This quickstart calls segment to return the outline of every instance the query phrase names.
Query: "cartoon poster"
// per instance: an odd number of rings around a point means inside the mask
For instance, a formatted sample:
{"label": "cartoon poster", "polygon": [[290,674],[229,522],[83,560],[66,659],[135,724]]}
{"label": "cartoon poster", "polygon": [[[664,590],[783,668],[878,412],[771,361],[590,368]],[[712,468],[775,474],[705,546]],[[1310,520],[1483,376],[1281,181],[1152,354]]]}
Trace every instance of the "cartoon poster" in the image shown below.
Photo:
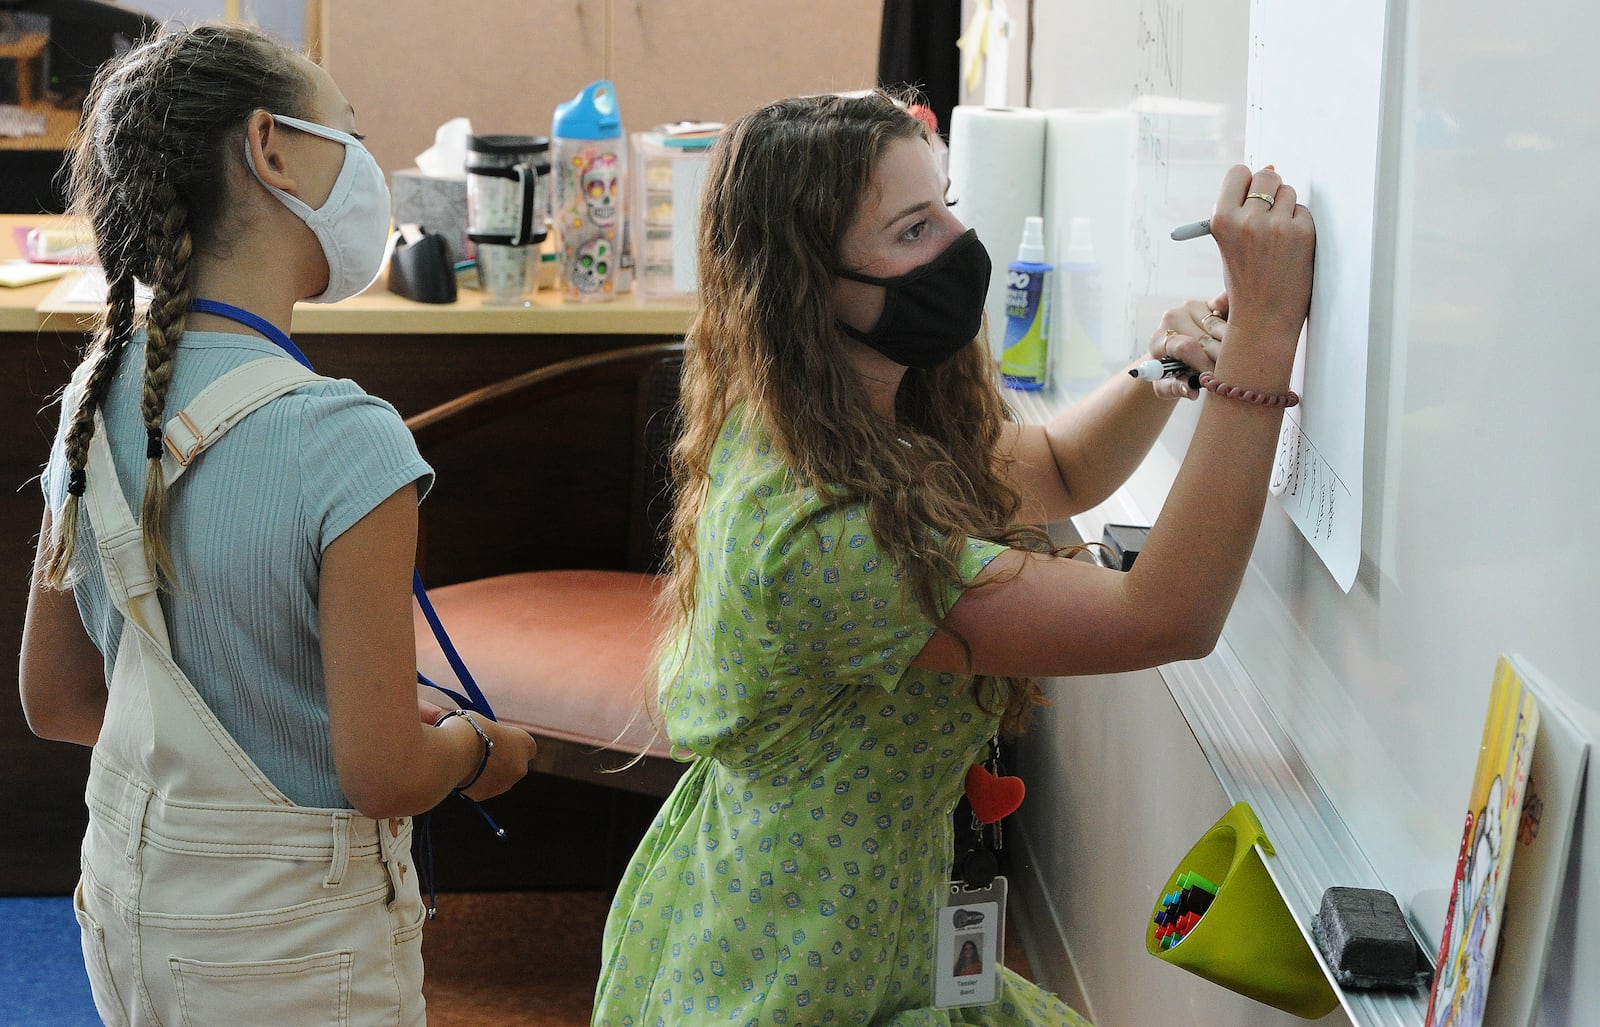
{"label": "cartoon poster", "polygon": [[1469,806],[1426,1019],[1426,1027],[1478,1027],[1482,1024],[1517,834],[1539,720],[1538,703],[1510,662],[1503,658],[1497,664]]}

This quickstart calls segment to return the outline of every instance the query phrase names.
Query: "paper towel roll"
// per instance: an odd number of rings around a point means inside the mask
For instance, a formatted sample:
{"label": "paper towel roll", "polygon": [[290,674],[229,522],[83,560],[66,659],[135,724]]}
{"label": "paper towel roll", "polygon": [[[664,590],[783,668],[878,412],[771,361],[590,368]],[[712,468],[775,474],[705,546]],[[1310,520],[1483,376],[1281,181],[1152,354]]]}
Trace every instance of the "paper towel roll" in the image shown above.
{"label": "paper towel roll", "polygon": [[1058,267],[1066,257],[1073,217],[1089,218],[1092,229],[1095,256],[1101,267],[1102,305],[1098,320],[1101,335],[1093,348],[1069,345],[1067,333],[1052,331],[1054,379],[1061,382],[1102,377],[1128,359],[1141,345],[1131,318],[1130,297],[1133,204],[1134,118],[1128,109],[1063,108],[1046,110],[1044,204],[1046,259],[1058,266],[1052,306],[1056,326],[1061,324],[1067,310],[1069,279]]}
{"label": "paper towel roll", "polygon": [[1016,259],[1026,217],[1043,214],[1046,119],[1042,111],[1026,108],[959,105],[952,110],[949,149],[950,198],[959,202],[954,212],[965,225],[976,230],[995,264],[986,303],[990,348],[998,360],[1005,336],[1005,265]]}

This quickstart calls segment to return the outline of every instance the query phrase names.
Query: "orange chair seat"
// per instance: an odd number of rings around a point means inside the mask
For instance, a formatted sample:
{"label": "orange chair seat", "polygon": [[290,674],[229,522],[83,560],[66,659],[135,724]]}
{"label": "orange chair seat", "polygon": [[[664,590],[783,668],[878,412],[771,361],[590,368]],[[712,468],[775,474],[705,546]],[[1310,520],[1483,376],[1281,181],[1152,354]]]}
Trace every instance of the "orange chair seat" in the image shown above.
{"label": "orange chair seat", "polygon": [[[560,570],[510,574],[430,589],[428,595],[450,637],[500,720],[525,728],[535,735],[630,755],[669,756],[670,745],[656,729],[654,648],[659,624],[654,608],[662,583],[655,575],[617,571]],[[462,691],[419,609],[414,619],[420,672],[439,685]],[[448,706],[448,698],[419,684],[419,694],[429,701]]]}

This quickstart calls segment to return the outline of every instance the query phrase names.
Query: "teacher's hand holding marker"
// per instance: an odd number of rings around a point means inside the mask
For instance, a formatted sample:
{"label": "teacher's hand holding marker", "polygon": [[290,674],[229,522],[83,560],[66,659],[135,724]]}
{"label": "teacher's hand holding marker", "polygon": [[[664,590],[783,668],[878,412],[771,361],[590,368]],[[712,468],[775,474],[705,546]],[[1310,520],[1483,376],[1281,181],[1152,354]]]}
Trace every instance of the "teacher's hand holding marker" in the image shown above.
{"label": "teacher's hand holding marker", "polygon": [[[1289,386],[1299,334],[1309,311],[1316,232],[1311,214],[1270,165],[1257,171],[1235,165],[1225,173],[1212,215],[1192,239],[1208,233],[1220,250],[1224,290],[1210,305],[1192,302],[1167,313],[1151,337],[1151,357],[1176,358],[1199,377],[1196,384],[1208,391],[1184,459],[1137,563],[1128,573],[1151,572],[1137,590],[1144,596],[1160,595],[1167,587],[1197,593],[1186,609],[1202,617],[1205,625],[1188,624],[1183,630],[1214,638],[1221,630],[1249,560],[1261,518],[1284,407],[1299,402]],[[1158,395],[1190,395],[1186,374],[1181,371],[1153,382]]]}
{"label": "teacher's hand holding marker", "polygon": [[1217,207],[1210,221],[1210,231],[1223,257],[1224,289],[1229,304],[1223,348],[1211,380],[1202,374],[1202,385],[1217,394],[1268,407],[1293,405],[1298,399],[1287,389],[1295,346],[1309,309],[1316,230],[1309,210],[1296,202],[1296,191],[1269,165],[1253,175],[1244,166],[1235,166],[1225,176]]}
{"label": "teacher's hand holding marker", "polygon": [[1136,379],[1153,382],[1154,391],[1165,399],[1196,398],[1200,391],[1200,372],[1213,370],[1221,346],[1229,308],[1227,296],[1224,292],[1207,304],[1194,300],[1168,311],[1150,341],[1151,358],[1130,369],[1127,374]]}
{"label": "teacher's hand holding marker", "polygon": [[[1314,244],[1314,226],[1307,208],[1297,203],[1294,189],[1282,181],[1271,164],[1249,178],[1249,189],[1236,207],[1220,200],[1214,217],[1174,228],[1170,237],[1177,242],[1212,236],[1223,251],[1225,284],[1231,279],[1234,266],[1247,261],[1253,274],[1281,259],[1286,270],[1297,271],[1295,258],[1308,242]],[[1226,290],[1208,304],[1191,301],[1166,313],[1149,346],[1152,358],[1127,371],[1135,379],[1151,381],[1158,396],[1195,398],[1202,387],[1226,396],[1272,407],[1297,405],[1299,397],[1289,389],[1277,392],[1229,382],[1213,370],[1229,323],[1229,298]],[[1283,297],[1304,292],[1309,309],[1309,261],[1302,274],[1291,274],[1281,282]],[[1277,295],[1262,295],[1262,305],[1277,321],[1287,321]],[[1223,182],[1225,195],[1249,170],[1235,165]],[[1263,233],[1258,240],[1268,245],[1264,253],[1253,238],[1239,238],[1238,232]],[[1306,311],[1301,310],[1295,322],[1296,337]],[[1233,265],[1228,261],[1230,244],[1236,249]],[[1217,221],[1226,241],[1213,228]]]}

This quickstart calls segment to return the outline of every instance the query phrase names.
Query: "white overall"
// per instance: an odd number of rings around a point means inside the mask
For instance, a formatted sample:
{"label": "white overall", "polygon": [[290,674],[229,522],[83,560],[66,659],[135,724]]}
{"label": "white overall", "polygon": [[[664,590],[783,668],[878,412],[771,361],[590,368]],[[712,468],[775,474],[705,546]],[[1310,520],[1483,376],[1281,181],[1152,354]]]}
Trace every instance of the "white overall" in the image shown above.
{"label": "white overall", "polygon": [[[297,807],[272,784],[225,730],[172,659],[167,631],[139,529],[121,492],[102,423],[93,437],[85,498],[112,601],[126,619],[110,684],[104,726],[94,749],[86,794],[89,816],[75,905],[96,1008],[107,1025],[249,1025],[423,1025],[421,937],[425,912],[410,854],[410,818],[377,822],[350,810]],[[267,358],[225,374],[168,424],[165,464],[169,485],[214,440],[254,408],[317,377],[286,358]]]}

